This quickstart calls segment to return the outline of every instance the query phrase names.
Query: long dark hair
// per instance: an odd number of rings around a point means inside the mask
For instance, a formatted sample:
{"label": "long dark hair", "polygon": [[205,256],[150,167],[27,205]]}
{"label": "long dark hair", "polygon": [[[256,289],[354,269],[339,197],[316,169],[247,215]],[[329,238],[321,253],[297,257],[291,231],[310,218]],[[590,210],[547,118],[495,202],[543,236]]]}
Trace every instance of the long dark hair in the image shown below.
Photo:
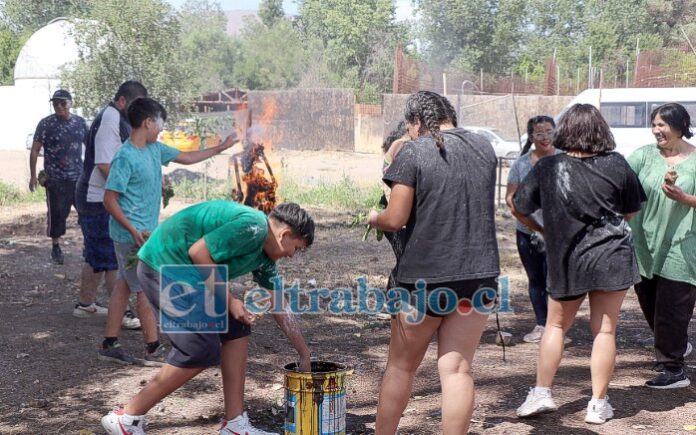
{"label": "long dark hair", "polygon": [[421,130],[419,133],[429,132],[435,140],[437,146],[441,151],[444,150],[444,138],[439,125],[450,121],[455,127],[457,124],[455,110],[447,99],[436,93],[428,91],[420,91],[409,96],[406,104],[405,115],[406,121],[412,124],[417,120],[421,122]]}
{"label": "long dark hair", "polygon": [[679,131],[682,137],[689,138],[693,136],[691,129],[691,122],[689,113],[683,106],[677,103],[668,103],[655,108],[651,114],[651,122],[654,121],[655,117],[659,114],[662,120],[673,129]]}
{"label": "long dark hair", "polygon": [[533,117],[528,120],[527,125],[527,139],[525,144],[521,152],[521,156],[522,155],[526,154],[530,149],[533,143],[532,138],[534,127],[539,124],[544,123],[549,123],[555,128],[556,126],[553,118],[549,116],[543,115],[539,115]]}
{"label": "long dark hair", "polygon": [[597,108],[589,104],[574,104],[561,118],[552,143],[554,147],[566,151],[578,151],[592,153],[599,153],[614,150],[616,146],[613,136],[609,126]]}
{"label": "long dark hair", "polygon": [[388,134],[384,140],[382,146],[383,153],[387,152],[391,146],[393,142],[403,137],[408,133],[406,123],[407,122],[403,120],[398,123],[397,127]]}

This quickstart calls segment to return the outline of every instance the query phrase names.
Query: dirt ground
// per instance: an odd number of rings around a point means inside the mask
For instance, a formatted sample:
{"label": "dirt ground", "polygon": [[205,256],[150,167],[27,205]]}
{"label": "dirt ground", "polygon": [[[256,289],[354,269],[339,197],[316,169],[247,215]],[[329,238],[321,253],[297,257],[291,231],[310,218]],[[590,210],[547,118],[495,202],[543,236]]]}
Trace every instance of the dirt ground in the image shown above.
{"label": "dirt ground", "polygon": [[[151,378],[157,369],[133,366],[124,367],[97,360],[96,356],[104,325],[103,318],[77,319],[70,315],[78,293],[82,238],[73,212],[64,242],[65,265],[54,266],[48,262],[50,246],[45,234],[45,207],[41,204],[0,209],[0,425],[0,434],[80,434],[103,433],[98,419],[114,405],[123,404]],[[618,336],[617,370],[610,386],[611,401],[616,410],[615,418],[600,427],[583,423],[584,411],[590,395],[589,359],[591,343],[586,303],[570,333],[574,343],[568,346],[554,387],[559,412],[529,420],[519,420],[513,414],[534,382],[537,345],[521,343],[520,337],[533,327],[533,315],[526,293],[526,284],[514,244],[514,225],[509,215],[501,212],[498,221],[502,274],[510,278],[513,313],[500,316],[503,329],[512,332],[518,344],[509,348],[504,362],[501,348],[494,344],[495,320],[491,317],[475,359],[474,373],[477,395],[471,433],[504,434],[591,434],[683,433],[685,426],[696,424],[696,387],[658,392],[641,386],[650,375],[651,353],[644,347],[651,337],[632,290],[625,301]],[[390,323],[365,315],[341,316],[313,315],[302,318],[303,328],[315,356],[325,360],[345,363],[355,370],[348,384],[347,429],[352,434],[373,433],[379,383],[386,361]],[[361,241],[361,230],[348,227],[351,217],[346,211],[312,210],[318,222],[317,238],[312,249],[280,264],[280,269],[287,279],[316,280],[320,287],[355,287],[355,278],[366,274],[372,286],[386,286],[386,274],[394,262],[387,242]],[[271,409],[282,402],[283,366],[296,358],[271,318],[266,317],[255,327],[249,357],[246,399],[252,420],[266,430],[281,431],[284,415]],[[210,369],[156,406],[149,415],[149,434],[215,434],[223,409],[219,370]],[[435,348],[432,344],[418,373],[411,399],[400,425],[401,433],[439,434],[439,390]],[[132,353],[141,352],[141,332],[123,331],[120,342]],[[696,376],[696,358],[689,359],[691,377]],[[184,205],[176,202],[164,211],[170,213]],[[99,300],[106,304],[106,296],[100,292]],[[696,328],[692,324],[691,335],[696,337]]]}

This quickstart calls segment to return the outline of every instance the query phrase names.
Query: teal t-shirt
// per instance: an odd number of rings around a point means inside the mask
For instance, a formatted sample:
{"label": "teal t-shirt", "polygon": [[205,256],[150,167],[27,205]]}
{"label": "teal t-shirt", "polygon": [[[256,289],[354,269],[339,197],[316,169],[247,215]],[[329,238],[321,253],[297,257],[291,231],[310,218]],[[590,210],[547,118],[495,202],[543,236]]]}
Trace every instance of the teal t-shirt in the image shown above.
{"label": "teal t-shirt", "polygon": [[[161,199],[161,193],[162,165],[166,165],[177,157],[181,151],[159,142],[149,143],[143,148],[137,148],[128,138],[119,149],[111,163],[109,175],[104,189],[120,193],[118,203],[126,216],[134,227],[139,231],[147,230],[151,231],[155,229],[158,223]],[[132,243],[133,239],[130,233],[111,216],[109,226],[110,237],[116,242],[123,243]]]}
{"label": "teal t-shirt", "polygon": [[255,282],[264,288],[273,289],[271,279],[278,275],[275,262],[268,257],[262,249],[268,233],[268,223],[266,215],[255,209],[230,201],[216,200],[196,204],[180,211],[161,223],[155,230],[139,252],[139,258],[154,270],[161,271],[162,265],[189,265],[193,264],[188,252],[194,243],[203,237],[214,263],[228,266],[228,280],[253,272]]}
{"label": "teal t-shirt", "polygon": [[[693,208],[670,199],[663,192],[661,187],[664,182],[664,176],[671,167],[661,155],[655,144],[639,148],[628,157],[628,163],[637,175],[648,198],[641,210],[629,223],[632,230],[635,249],[641,275],[650,279],[655,275],[672,280],[696,285],[696,222]],[[674,167],[678,175],[676,185],[689,195],[696,195],[696,152]]]}

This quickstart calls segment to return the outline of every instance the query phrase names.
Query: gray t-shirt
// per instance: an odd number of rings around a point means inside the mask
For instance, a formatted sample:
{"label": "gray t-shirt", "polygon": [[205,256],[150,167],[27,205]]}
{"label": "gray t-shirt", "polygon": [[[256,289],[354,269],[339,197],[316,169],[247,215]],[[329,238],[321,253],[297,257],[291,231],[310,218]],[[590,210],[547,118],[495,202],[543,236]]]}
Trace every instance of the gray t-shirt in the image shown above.
{"label": "gray t-shirt", "polygon": [[[507,185],[513,184],[519,185],[527,176],[533,167],[532,160],[532,151],[530,151],[516,159],[512,166],[508,175]],[[534,232],[525,225],[516,220],[516,229],[521,232],[527,234],[531,234]],[[542,226],[543,226],[543,219],[539,210],[531,215],[532,218]],[[554,154],[557,154],[561,152],[560,150],[556,149]]]}
{"label": "gray t-shirt", "polygon": [[119,148],[122,144],[120,133],[120,114],[117,109],[111,106],[107,106],[103,113],[102,118],[94,139],[94,167],[89,179],[89,185],[87,193],[87,202],[103,202],[105,190],[106,179],[97,166],[99,164],[110,164]]}
{"label": "gray t-shirt", "polygon": [[496,238],[494,192],[495,194],[497,160],[491,144],[481,136],[462,129],[444,130],[445,152],[441,153],[430,135],[421,137],[405,144],[385,173],[383,179],[388,185],[401,184],[415,188],[415,198],[404,236],[405,246],[397,272],[397,281],[403,283],[415,283],[419,278],[431,283],[436,283],[496,277],[500,274],[498,248]]}

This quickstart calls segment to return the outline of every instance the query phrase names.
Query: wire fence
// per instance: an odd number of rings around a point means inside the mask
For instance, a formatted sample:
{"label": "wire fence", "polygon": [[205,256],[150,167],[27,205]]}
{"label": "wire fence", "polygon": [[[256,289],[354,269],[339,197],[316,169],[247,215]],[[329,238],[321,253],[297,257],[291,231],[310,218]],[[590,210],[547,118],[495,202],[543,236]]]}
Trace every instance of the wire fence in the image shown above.
{"label": "wire fence", "polygon": [[552,55],[546,60],[544,78],[532,77],[527,73],[503,75],[480,70],[476,72],[459,70],[437,66],[411,58],[404,54],[400,46],[396,48],[392,91],[396,94],[408,94],[421,90],[430,90],[448,95],[467,94],[567,95],[576,95],[586,89],[595,88],[672,87],[683,87],[696,86],[696,49],[690,46],[684,46],[639,52],[622,59],[618,58],[596,63],[591,62],[591,49],[588,53],[588,64],[579,67],[563,64]]}

